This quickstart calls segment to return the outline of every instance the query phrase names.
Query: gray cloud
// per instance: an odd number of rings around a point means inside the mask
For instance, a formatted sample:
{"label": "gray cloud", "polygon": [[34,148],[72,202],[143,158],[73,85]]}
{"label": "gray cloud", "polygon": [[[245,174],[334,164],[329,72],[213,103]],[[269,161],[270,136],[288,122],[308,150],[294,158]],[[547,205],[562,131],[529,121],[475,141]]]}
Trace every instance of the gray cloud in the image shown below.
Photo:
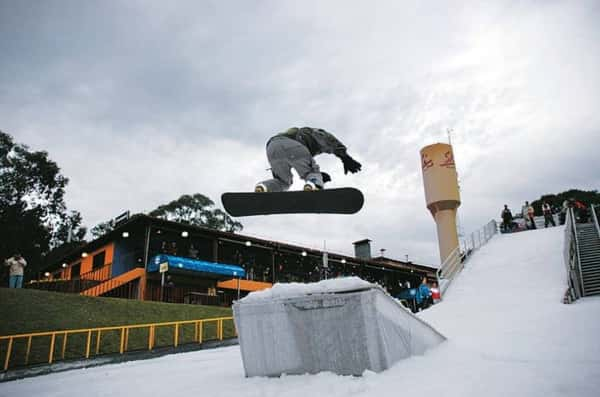
{"label": "gray cloud", "polygon": [[366,193],[366,206],[357,216],[295,216],[242,219],[249,234],[320,247],[326,239],[331,250],[352,253],[351,241],[370,237],[375,250],[385,247],[387,256],[437,263],[435,224],[425,207],[418,151],[422,146],[446,139],[446,129],[452,128],[463,203],[459,211],[462,228],[468,233],[497,215],[504,202],[516,209],[523,201],[569,188],[598,189],[600,158],[594,154],[600,142],[599,86],[600,48],[599,8],[595,2],[460,2],[432,5],[420,2],[391,2],[363,3],[303,1],[216,2],[54,1],[0,2],[0,111],[3,130],[37,149],[47,149],[71,180],[68,192],[69,205],[81,211],[90,227],[124,210],[147,211],[184,193],[203,192],[217,201],[223,191],[248,190],[268,173],[263,145],[270,135],[294,125],[320,126],[336,133],[364,165],[362,174],[347,176],[335,158],[324,156],[317,158],[323,169],[332,172],[334,186],[356,186]]}

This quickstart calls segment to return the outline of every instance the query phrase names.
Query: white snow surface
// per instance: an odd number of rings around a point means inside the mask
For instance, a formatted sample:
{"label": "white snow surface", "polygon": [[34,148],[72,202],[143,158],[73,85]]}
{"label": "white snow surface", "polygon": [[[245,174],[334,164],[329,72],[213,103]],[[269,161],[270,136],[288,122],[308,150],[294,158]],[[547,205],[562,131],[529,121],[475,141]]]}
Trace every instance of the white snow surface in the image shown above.
{"label": "white snow surface", "polygon": [[415,356],[399,362],[390,369],[378,374],[367,372],[362,377],[338,376],[330,373],[272,378],[245,378],[238,346],[165,356],[160,358],[64,372],[9,382],[0,384],[0,396],[195,396],[379,396],[519,396],[600,396],[600,298],[586,298],[568,306],[562,303],[566,282],[565,267],[562,260],[563,228],[558,227],[495,237],[475,254],[447,292],[444,301],[419,315],[449,339],[423,356]]}
{"label": "white snow surface", "polygon": [[261,302],[259,301],[293,298],[310,295],[365,289],[376,286],[358,277],[343,277],[345,278],[330,279],[312,283],[287,283],[283,284],[277,283],[272,288],[253,292],[244,297],[240,302],[248,303]]}

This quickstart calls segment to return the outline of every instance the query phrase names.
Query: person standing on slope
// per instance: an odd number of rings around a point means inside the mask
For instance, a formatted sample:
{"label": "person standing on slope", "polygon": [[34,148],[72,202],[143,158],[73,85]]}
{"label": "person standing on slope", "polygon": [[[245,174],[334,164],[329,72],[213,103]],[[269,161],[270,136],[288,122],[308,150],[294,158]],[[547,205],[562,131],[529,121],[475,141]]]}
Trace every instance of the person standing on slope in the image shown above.
{"label": "person standing on slope", "polygon": [[323,153],[334,154],[343,162],[345,175],[349,172],[355,173],[361,170],[361,164],[348,155],[346,146],[339,141],[334,135],[322,129],[307,127],[298,128],[294,127],[272,137],[268,141],[266,147],[267,157],[271,167],[273,178],[258,183],[255,187],[255,192],[279,192],[288,190],[293,181],[292,168],[296,170],[301,179],[305,181],[304,190],[308,191],[324,189],[324,183],[331,180],[329,174],[320,171],[318,164],[314,161],[314,156]]}

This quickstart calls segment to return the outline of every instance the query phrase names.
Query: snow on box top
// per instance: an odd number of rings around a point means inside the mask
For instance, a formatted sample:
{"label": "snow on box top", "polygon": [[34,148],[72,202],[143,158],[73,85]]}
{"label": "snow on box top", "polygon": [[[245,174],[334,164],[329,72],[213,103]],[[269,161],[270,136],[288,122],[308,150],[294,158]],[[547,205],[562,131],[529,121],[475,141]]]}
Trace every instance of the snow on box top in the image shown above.
{"label": "snow on box top", "polygon": [[252,292],[238,302],[243,303],[254,303],[269,300],[293,298],[309,295],[332,293],[360,290],[377,287],[376,285],[363,280],[358,277],[344,277],[342,278],[329,279],[313,283],[276,283],[272,288],[264,290]]}

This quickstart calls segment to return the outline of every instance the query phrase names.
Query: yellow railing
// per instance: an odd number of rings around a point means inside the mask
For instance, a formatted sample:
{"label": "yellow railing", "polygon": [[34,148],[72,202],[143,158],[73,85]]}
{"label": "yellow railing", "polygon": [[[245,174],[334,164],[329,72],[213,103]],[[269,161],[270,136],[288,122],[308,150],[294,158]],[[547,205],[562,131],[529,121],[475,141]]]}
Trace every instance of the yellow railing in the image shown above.
{"label": "yellow railing", "polygon": [[[59,358],[56,357],[60,354],[60,359],[64,360],[69,337],[78,334],[85,336],[84,351],[80,357],[90,358],[93,347],[96,355],[100,354],[103,334],[113,331],[119,331],[119,344],[118,353],[122,354],[128,351],[130,331],[136,329],[147,329],[148,334],[147,345],[147,350],[152,350],[157,344],[156,329],[167,327],[173,327],[173,333],[172,346],[176,347],[180,344],[180,331],[185,325],[194,326],[193,343],[201,344],[206,340],[224,340],[224,321],[233,321],[233,317],[220,317],[218,318],[143,324],[67,330],[0,336],[0,342],[8,341],[5,354],[3,366],[4,371],[8,370],[15,341],[23,339],[26,343],[24,365],[28,366],[34,338],[50,337],[50,342],[47,363],[51,364]],[[215,331],[216,337],[211,339],[205,338],[204,331],[205,325],[214,323],[216,327]],[[235,326],[232,324],[231,338],[236,336]],[[56,352],[57,344],[60,344],[60,351]]]}

